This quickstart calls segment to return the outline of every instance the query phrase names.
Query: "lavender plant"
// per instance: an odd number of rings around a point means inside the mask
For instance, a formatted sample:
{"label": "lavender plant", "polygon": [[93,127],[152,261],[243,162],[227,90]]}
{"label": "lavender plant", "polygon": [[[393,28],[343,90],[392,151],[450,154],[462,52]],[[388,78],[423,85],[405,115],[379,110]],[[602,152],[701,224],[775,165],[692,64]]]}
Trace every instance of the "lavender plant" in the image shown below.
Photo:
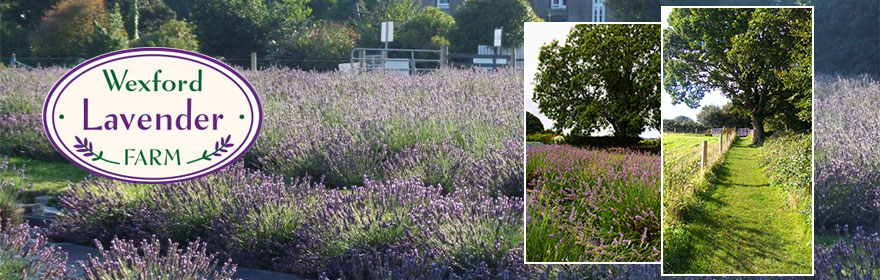
{"label": "lavender plant", "polygon": [[867,77],[857,77],[849,78],[841,77],[819,76],[816,80],[815,111],[815,207],[817,227],[829,229],[839,224],[880,228],[880,188],[876,187],[880,179],[880,149],[880,140],[877,136],[880,126],[876,121],[880,116],[880,111],[876,110],[880,104],[880,98],[876,98],[876,92],[880,91],[880,83]]}
{"label": "lavender plant", "polygon": [[[2,176],[4,177],[0,177],[0,223],[5,223],[18,224],[23,222],[22,211],[18,204],[19,204],[21,197],[21,190],[13,181],[10,177]],[[14,173],[16,177],[22,178],[24,175],[24,168],[9,170],[8,158],[4,157],[0,160],[0,174],[10,173],[8,172]]]}
{"label": "lavender plant", "polygon": [[96,242],[100,256],[92,256],[86,261],[78,261],[78,265],[83,269],[83,279],[119,280],[136,279],[154,279],[205,280],[209,279],[222,280],[231,279],[237,267],[228,261],[217,270],[218,261],[213,256],[206,253],[205,245],[197,240],[189,243],[185,249],[179,247],[178,243],[168,242],[167,248],[163,250],[159,240],[154,238],[149,241],[143,240],[137,245],[133,242],[113,238],[110,249],[105,249],[100,242]]}
{"label": "lavender plant", "polygon": [[214,175],[200,179],[148,188],[104,179],[94,179],[72,187],[60,202],[67,211],[53,226],[53,237],[81,243],[93,237],[104,243],[115,236],[138,239],[154,236],[179,242],[201,237],[209,251],[244,265],[315,276],[322,275],[335,278],[378,277],[390,269],[396,273],[415,268],[433,269],[445,276],[478,273],[493,275],[521,271],[522,262],[510,259],[521,243],[522,204],[517,198],[495,197],[478,190],[445,195],[439,186],[427,186],[417,179],[381,181],[366,181],[364,185],[344,190],[332,189],[306,178],[286,183],[278,177],[245,169],[243,164],[237,164]]}
{"label": "lavender plant", "polygon": [[527,157],[528,204],[526,251],[527,261],[659,261],[660,197],[660,156],[626,150],[592,150],[559,145],[528,146]]}
{"label": "lavender plant", "polygon": [[39,279],[52,280],[73,278],[72,270],[66,265],[67,255],[57,247],[49,246],[47,238],[34,230],[26,224],[13,224],[3,219],[0,223],[0,279]]}

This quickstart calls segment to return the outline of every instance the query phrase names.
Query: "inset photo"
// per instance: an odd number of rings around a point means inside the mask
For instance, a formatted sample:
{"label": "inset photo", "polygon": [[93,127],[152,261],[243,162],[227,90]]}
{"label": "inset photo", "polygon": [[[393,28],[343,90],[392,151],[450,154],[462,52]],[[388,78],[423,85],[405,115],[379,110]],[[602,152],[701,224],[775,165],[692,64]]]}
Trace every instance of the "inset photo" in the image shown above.
{"label": "inset photo", "polygon": [[663,131],[663,275],[813,275],[813,118],[812,90],[813,86],[813,7],[731,7],[711,8],[663,7],[663,93],[662,97]]}
{"label": "inset photo", "polygon": [[661,184],[660,129],[661,46],[659,24],[627,24],[525,23],[524,59],[526,128],[526,204],[525,263],[655,263],[660,261],[660,226]]}

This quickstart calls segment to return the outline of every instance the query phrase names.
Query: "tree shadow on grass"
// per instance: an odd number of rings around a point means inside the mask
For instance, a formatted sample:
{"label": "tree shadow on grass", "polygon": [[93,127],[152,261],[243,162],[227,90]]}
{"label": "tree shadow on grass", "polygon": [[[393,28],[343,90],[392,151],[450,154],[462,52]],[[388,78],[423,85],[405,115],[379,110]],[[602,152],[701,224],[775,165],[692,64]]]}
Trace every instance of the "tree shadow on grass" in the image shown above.
{"label": "tree shadow on grass", "polygon": [[[683,227],[671,233],[664,242],[664,273],[794,273],[809,268],[789,260],[783,255],[785,245],[780,233],[767,231],[762,224],[741,220],[718,210],[729,205],[722,200],[718,192],[722,188],[741,186],[746,187],[762,187],[768,184],[730,184],[726,179],[733,174],[727,163],[715,167],[709,180],[710,184],[702,191],[696,194],[697,202],[682,214]],[[768,264],[773,267],[796,267],[798,271],[755,271],[768,269]],[[772,265],[775,263],[785,264],[784,266]]]}

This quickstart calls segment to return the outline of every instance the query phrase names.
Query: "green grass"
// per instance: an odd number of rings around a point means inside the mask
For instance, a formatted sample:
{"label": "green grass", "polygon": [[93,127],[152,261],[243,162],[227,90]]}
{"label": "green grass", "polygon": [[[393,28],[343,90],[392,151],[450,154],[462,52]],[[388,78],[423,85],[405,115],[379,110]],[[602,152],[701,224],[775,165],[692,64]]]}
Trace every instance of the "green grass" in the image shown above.
{"label": "green grass", "polygon": [[682,218],[682,225],[664,233],[664,273],[715,274],[721,273],[740,274],[807,274],[811,272],[812,230],[804,226],[803,217],[785,206],[784,196],[779,189],[771,187],[763,171],[758,164],[760,148],[749,146],[750,138],[741,138],[735,142],[720,166],[714,170],[714,176],[707,189],[698,193],[699,207]]}
{"label": "green grass", "polygon": [[[69,183],[76,183],[81,181],[89,175],[89,172],[68,162],[50,162],[24,158],[20,157],[7,157],[10,169],[5,172],[0,171],[0,178],[7,178],[12,180],[17,185],[28,187],[22,195],[23,202],[32,202],[34,197],[42,195],[56,196],[60,194],[69,187]],[[17,169],[24,167],[25,173],[24,179],[20,177],[12,171],[13,167]],[[4,157],[0,154],[0,158]]]}

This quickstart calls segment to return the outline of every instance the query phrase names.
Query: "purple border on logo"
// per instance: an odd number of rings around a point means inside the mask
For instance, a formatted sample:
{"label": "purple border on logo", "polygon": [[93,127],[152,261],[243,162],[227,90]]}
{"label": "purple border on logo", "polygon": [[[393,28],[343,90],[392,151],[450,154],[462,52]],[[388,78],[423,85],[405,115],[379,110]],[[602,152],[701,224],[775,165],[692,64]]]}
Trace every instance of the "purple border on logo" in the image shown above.
{"label": "purple border on logo", "polygon": [[[174,183],[199,178],[213,173],[226,167],[240,158],[251,148],[256,141],[262,126],[262,107],[255,90],[247,80],[231,67],[213,58],[197,53],[179,49],[155,47],[135,48],[111,52],[89,59],[70,70],[58,80],[51,90],[44,103],[43,115],[44,129],[54,147],[67,159],[76,165],[93,173],[109,178],[132,183],[151,184]],[[56,143],[48,129],[48,115],[49,101],[58,87],[59,83],[78,70],[91,63],[110,56],[127,53],[142,52],[147,51],[161,51],[185,54],[207,60],[229,71],[244,83],[253,94],[254,100],[260,113],[253,139],[248,143],[242,152],[221,166],[217,167],[219,163],[192,173],[170,177],[146,178],[122,175],[107,171],[94,166],[87,167],[82,165],[62,151],[61,146],[69,152],[69,148],[63,144]],[[184,57],[158,54],[145,54],[114,59],[94,66],[73,78],[58,95],[62,93],[76,78],[95,67],[111,62],[124,59],[147,56],[160,56],[187,60],[204,65],[220,73],[220,71],[210,65]],[[200,175],[187,178],[181,178],[212,169],[214,170]],[[244,145],[240,145],[230,154],[235,154]],[[111,175],[102,174],[94,171],[93,169],[102,171]],[[250,99],[245,93],[250,108],[252,106]],[[221,73],[228,79],[234,80],[225,73]],[[253,129],[253,125],[249,128],[248,136]],[[254,110],[251,110],[251,118],[253,119]],[[244,94],[245,90],[236,84]],[[54,135],[58,135],[56,130]],[[57,103],[58,97],[54,102]]]}

